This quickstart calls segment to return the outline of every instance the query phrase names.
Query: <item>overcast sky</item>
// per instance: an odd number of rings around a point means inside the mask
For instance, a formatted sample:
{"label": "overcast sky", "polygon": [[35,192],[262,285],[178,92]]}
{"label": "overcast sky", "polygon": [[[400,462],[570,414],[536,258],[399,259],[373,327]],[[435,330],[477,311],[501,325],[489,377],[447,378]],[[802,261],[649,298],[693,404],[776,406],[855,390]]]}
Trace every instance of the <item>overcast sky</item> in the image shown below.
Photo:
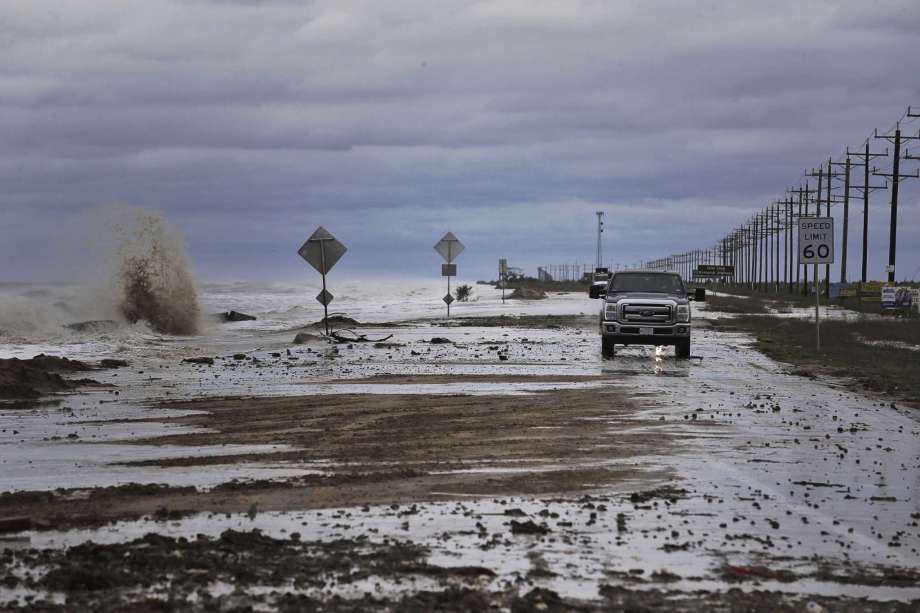
{"label": "overcast sky", "polygon": [[[350,247],[334,274],[437,275],[440,261],[431,246],[449,229],[468,247],[458,262],[463,278],[492,278],[500,255],[533,273],[539,264],[594,261],[594,210],[607,211],[606,256],[620,264],[710,245],[799,180],[804,170],[863,142],[875,129],[888,130],[910,104],[920,106],[920,4],[917,0],[832,2],[540,1],[439,2],[434,0],[100,1],[3,0],[0,14],[0,279],[61,279],[78,265],[84,233],[74,232],[86,210],[101,204],[126,203],[160,211],[182,229],[201,278],[295,278],[313,273],[295,255],[302,241],[321,223]],[[897,277],[920,277],[920,180],[902,185]],[[889,191],[872,194],[870,271],[881,278],[888,250]],[[851,270],[858,274],[859,220],[853,226]],[[904,129],[915,136],[920,119]]]}

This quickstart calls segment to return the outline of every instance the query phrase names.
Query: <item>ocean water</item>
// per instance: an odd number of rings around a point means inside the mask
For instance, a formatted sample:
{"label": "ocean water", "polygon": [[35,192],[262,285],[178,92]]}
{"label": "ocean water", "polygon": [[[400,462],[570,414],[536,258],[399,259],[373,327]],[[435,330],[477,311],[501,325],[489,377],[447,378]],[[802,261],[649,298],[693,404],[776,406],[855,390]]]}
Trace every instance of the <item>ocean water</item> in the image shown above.
{"label": "ocean water", "polygon": [[[391,393],[395,388],[367,385],[340,385],[340,380],[386,373],[430,373],[445,368],[490,372],[494,364],[468,364],[479,348],[474,340],[486,333],[497,343],[509,335],[503,329],[445,328],[437,325],[447,314],[441,298],[447,291],[441,280],[378,280],[335,283],[328,288],[336,297],[330,310],[376,326],[359,330],[375,339],[395,333],[400,350],[375,349],[370,342],[342,350],[321,340],[303,345],[292,344],[297,331],[320,320],[324,311],[314,298],[321,288],[318,284],[268,283],[203,283],[197,289],[202,322],[197,335],[179,336],[159,333],[143,322],[132,324],[122,320],[106,292],[87,287],[67,285],[7,284],[0,286],[0,358],[29,358],[42,353],[95,363],[104,358],[124,359],[130,367],[79,373],[112,387],[88,388],[51,397],[51,402],[27,409],[0,407],[0,491],[100,486],[131,482],[212,485],[232,479],[277,478],[314,469],[310,466],[255,463],[201,466],[194,469],[120,466],[122,462],[156,458],[284,451],[280,446],[165,446],[156,444],[157,437],[195,431],[172,420],[182,414],[162,403],[205,397],[358,393]],[[560,314],[594,311],[597,303],[583,294],[553,294],[541,301],[501,300],[501,292],[487,286],[474,286],[473,301],[452,306],[452,316],[549,313]],[[469,385],[465,388],[432,385],[398,388],[405,393],[524,393],[520,386]],[[579,365],[572,360],[539,365],[535,356],[520,356],[531,361],[507,368],[513,372],[551,369],[565,373]],[[446,334],[470,345],[440,346],[422,358],[409,352],[414,348],[428,350],[427,339]],[[234,309],[256,316],[255,322],[221,323],[212,315]],[[219,360],[213,368],[182,364],[182,359],[211,355]],[[67,324],[114,318],[113,323],[75,331]],[[234,356],[240,352],[252,359],[239,362]]]}
{"label": "ocean water", "polygon": [[[201,316],[200,334],[192,336],[176,336],[157,333],[142,321],[131,325],[120,316],[117,303],[105,290],[76,285],[0,283],[0,358],[29,357],[41,353],[90,360],[114,356],[143,360],[147,355],[167,353],[191,344],[198,346],[248,340],[257,344],[259,336],[297,330],[323,319],[323,307],[315,298],[322,288],[320,283],[207,282],[197,287]],[[395,323],[446,318],[446,308],[442,298],[447,292],[445,280],[435,279],[382,279],[330,282],[328,289],[335,297],[329,308],[330,314],[342,314],[364,323]],[[506,300],[503,304],[501,290],[486,285],[474,285],[471,302],[452,304],[451,316],[594,313],[597,303],[578,293],[550,293],[546,299],[538,301]],[[248,322],[222,323],[214,315],[232,310],[254,315],[258,320]],[[83,330],[71,330],[67,325],[86,321],[105,321],[101,326]]]}

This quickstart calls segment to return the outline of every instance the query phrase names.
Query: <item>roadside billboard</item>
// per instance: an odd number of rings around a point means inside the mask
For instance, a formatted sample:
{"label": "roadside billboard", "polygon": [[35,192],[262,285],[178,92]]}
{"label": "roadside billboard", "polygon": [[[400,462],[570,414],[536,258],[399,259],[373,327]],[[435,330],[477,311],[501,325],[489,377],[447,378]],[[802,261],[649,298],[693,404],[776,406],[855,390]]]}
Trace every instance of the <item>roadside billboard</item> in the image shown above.
{"label": "roadside billboard", "polygon": [[857,282],[845,283],[830,283],[830,296],[833,300],[837,298],[844,299],[860,299],[861,301],[878,302],[880,298],[881,290],[886,285],[882,282],[873,281],[864,283]]}
{"label": "roadside billboard", "polygon": [[885,286],[881,288],[881,307],[884,309],[910,309],[912,305],[915,293],[914,288],[906,287]]}
{"label": "roadside billboard", "polygon": [[735,265],[704,264],[699,264],[697,268],[693,270],[693,276],[701,278],[706,277],[720,277],[733,276],[735,272]]}

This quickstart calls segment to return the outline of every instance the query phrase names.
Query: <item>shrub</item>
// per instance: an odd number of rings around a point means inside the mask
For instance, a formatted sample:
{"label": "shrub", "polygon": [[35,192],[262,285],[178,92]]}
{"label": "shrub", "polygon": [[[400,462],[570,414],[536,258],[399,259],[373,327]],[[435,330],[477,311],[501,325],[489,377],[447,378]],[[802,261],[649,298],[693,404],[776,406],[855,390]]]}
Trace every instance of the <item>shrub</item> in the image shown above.
{"label": "shrub", "polygon": [[455,291],[455,296],[458,302],[468,302],[472,295],[472,286],[465,284],[457,287]]}

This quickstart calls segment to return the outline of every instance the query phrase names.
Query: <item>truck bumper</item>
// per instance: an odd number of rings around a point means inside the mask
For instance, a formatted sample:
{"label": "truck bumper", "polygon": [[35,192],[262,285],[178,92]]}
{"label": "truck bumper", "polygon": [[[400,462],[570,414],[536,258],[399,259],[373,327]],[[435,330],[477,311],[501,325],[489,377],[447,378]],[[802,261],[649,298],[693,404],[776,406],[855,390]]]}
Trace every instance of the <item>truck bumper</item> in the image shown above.
{"label": "truck bumper", "polygon": [[668,325],[641,326],[634,324],[623,324],[611,321],[604,321],[601,325],[601,334],[607,339],[612,339],[615,344],[634,345],[675,345],[690,338],[691,327],[690,323],[680,323]]}

